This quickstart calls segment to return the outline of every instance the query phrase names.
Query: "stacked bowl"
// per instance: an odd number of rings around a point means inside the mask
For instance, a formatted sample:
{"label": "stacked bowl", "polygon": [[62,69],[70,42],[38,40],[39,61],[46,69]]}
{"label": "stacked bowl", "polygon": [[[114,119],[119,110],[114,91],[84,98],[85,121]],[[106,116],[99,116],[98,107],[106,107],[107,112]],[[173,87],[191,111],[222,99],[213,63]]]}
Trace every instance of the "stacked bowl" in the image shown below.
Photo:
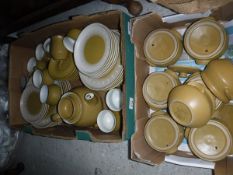
{"label": "stacked bowl", "polygon": [[93,23],[84,28],[80,34],[75,44],[74,49],[74,53],[75,63],[80,72],[80,76],[81,80],[85,86],[93,90],[106,91],[113,88],[118,86],[122,83],[123,79],[123,66],[121,65],[120,50],[120,36],[117,31],[113,31],[108,28],[102,24],[98,23]]}

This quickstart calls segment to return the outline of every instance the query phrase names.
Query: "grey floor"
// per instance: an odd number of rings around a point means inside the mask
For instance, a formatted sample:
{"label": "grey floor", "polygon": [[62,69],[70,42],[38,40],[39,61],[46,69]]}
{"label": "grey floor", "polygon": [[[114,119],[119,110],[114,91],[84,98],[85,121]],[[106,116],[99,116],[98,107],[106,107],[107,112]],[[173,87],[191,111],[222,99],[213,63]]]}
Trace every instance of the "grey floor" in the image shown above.
{"label": "grey floor", "polygon": [[[185,167],[167,163],[163,163],[158,166],[151,166],[135,162],[130,160],[128,154],[129,156],[128,142],[113,144],[93,143],[85,141],[75,141],[77,140],[70,141],[33,136],[23,133],[21,133],[18,144],[13,157],[14,162],[22,161],[25,165],[25,171],[21,174],[28,175],[42,175],[40,174],[47,175],[53,174],[62,175],[93,175],[115,175],[113,174],[126,175],[132,174],[135,175],[151,175],[153,174],[160,175],[210,175],[212,170],[199,168]],[[81,14],[88,14],[96,12],[114,9],[120,9],[126,12],[126,9],[116,5],[112,5],[99,1],[95,1],[90,3],[70,10],[66,12],[45,20],[37,24],[21,30],[21,31],[27,31],[58,21],[66,19],[70,16]],[[174,13],[161,6],[149,3],[144,0],[140,0],[143,4],[144,7],[143,14],[151,11],[155,11],[162,16],[170,15]]]}

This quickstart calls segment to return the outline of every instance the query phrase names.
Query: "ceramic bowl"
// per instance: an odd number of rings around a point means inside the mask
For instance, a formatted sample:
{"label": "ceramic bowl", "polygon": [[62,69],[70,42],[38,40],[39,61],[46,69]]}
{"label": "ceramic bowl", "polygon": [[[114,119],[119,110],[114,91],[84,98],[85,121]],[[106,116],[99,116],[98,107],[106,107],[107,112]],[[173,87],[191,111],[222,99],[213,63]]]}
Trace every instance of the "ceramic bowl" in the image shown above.
{"label": "ceramic bowl", "polygon": [[205,18],[196,22],[189,26],[185,33],[184,38],[184,44],[186,51],[189,55],[195,59],[198,64],[206,64],[210,61],[218,58],[224,53],[228,46],[228,38],[224,28],[220,23],[211,18]]}
{"label": "ceramic bowl", "polygon": [[114,113],[109,110],[102,110],[98,115],[97,120],[97,124],[99,128],[102,132],[109,133],[113,131],[115,129],[116,125],[116,118],[114,114]]}
{"label": "ceramic bowl", "polygon": [[71,29],[64,38],[63,41],[63,43],[66,49],[73,53],[74,49],[74,46],[75,42],[77,39],[81,31],[82,30],[76,29]]}
{"label": "ceramic bowl", "polygon": [[177,32],[172,31],[174,30],[164,29],[157,29],[148,34],[144,42],[144,47],[143,47],[146,60],[151,66],[165,66],[170,65],[175,63],[181,55],[183,50],[183,48],[181,40],[181,36],[178,36]]}
{"label": "ceramic bowl", "polygon": [[232,137],[230,132],[226,126],[222,123],[216,120],[210,120],[206,125],[200,128],[192,128],[190,131],[188,141],[189,141],[189,145],[193,153],[200,158],[204,160],[211,161],[219,161],[225,158],[230,152],[232,148]]}
{"label": "ceramic bowl", "polygon": [[43,85],[40,91],[40,99],[41,103],[46,103],[53,106],[54,105],[58,104],[59,101],[62,94],[62,91],[60,87],[54,84],[52,85],[46,86],[48,85]]}
{"label": "ceramic bowl", "polygon": [[166,113],[152,113],[151,117],[147,122],[145,126],[144,133],[145,139],[148,144],[154,149],[161,152],[165,152],[169,154],[173,153],[177,151],[178,147],[182,141],[184,136],[184,128],[178,124]]}
{"label": "ceramic bowl", "polygon": [[206,85],[215,96],[225,103],[227,103],[231,100],[233,99],[233,75],[233,66],[232,61],[228,59],[217,59],[219,60],[214,60],[209,63],[201,74],[201,76],[203,80]]}
{"label": "ceramic bowl", "polygon": [[169,71],[164,72],[160,72],[152,73],[147,77],[143,85],[143,96],[148,105],[153,109],[165,109],[167,106],[167,102],[168,96],[170,92],[173,88],[179,84],[180,84],[179,81],[178,77],[175,73],[168,70]]}
{"label": "ceramic bowl", "polygon": [[68,54],[68,50],[65,47],[63,43],[63,36],[59,35],[55,35],[57,36],[52,36],[51,39],[50,49],[51,57],[52,55],[53,59],[58,60],[62,60],[66,59]]}
{"label": "ceramic bowl", "polygon": [[189,127],[200,127],[206,124],[210,119],[213,113],[213,109],[212,102],[204,92],[205,91],[201,88],[189,85],[181,85],[176,87],[170,92],[168,100],[168,107],[171,115],[175,121],[184,126]]}
{"label": "ceramic bowl", "polygon": [[113,89],[112,89],[109,91],[108,92],[106,96],[106,103],[110,110],[115,111],[120,111],[122,108],[122,95],[123,95],[120,89],[115,89],[117,88]]}

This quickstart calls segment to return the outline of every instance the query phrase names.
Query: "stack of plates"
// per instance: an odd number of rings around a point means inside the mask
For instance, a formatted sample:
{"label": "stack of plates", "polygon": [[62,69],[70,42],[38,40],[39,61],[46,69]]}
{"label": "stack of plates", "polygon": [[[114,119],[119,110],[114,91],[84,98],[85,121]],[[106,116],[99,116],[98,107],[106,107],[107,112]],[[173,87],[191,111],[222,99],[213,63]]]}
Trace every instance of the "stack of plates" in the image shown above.
{"label": "stack of plates", "polygon": [[23,117],[27,122],[31,123],[34,127],[39,128],[45,128],[54,126],[58,124],[59,123],[52,122],[50,118],[50,114],[55,113],[55,108],[53,108],[49,107],[49,105],[41,103],[39,95],[40,91],[39,89],[30,84],[28,84],[24,90],[21,97],[20,102],[20,110]]}
{"label": "stack of plates", "polygon": [[74,53],[75,63],[80,72],[79,74],[82,82],[90,89],[95,90],[108,90],[118,86],[122,83],[123,79],[123,67],[120,63],[120,34],[116,31],[112,31],[105,26],[99,23],[93,23],[84,28],[80,34],[75,44]]}
{"label": "stack of plates", "polygon": [[111,71],[109,74],[104,77],[99,78],[95,78],[89,77],[84,74],[80,73],[80,78],[84,85],[90,89],[98,91],[100,90],[105,91],[112,89],[112,88],[120,86],[123,80],[123,66],[119,64],[117,64]]}

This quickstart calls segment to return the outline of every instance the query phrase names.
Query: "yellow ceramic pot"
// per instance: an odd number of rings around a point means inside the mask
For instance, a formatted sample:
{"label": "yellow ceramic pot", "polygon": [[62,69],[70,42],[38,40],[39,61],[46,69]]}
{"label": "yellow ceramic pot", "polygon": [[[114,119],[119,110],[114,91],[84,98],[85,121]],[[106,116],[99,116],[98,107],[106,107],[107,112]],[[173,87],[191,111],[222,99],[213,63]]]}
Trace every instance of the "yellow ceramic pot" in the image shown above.
{"label": "yellow ceramic pot", "polygon": [[76,126],[85,127],[92,126],[96,123],[98,114],[103,108],[102,100],[100,96],[97,92],[90,90],[84,87],[80,87],[74,89],[70,92],[64,94],[59,102],[58,107],[58,112],[62,119],[66,122],[72,124]]}
{"label": "yellow ceramic pot", "polygon": [[146,38],[144,42],[144,52],[146,59],[147,62],[152,66],[165,66],[173,64],[178,60],[182,53],[183,49],[181,38],[178,33],[168,29],[159,29],[152,31]]}

